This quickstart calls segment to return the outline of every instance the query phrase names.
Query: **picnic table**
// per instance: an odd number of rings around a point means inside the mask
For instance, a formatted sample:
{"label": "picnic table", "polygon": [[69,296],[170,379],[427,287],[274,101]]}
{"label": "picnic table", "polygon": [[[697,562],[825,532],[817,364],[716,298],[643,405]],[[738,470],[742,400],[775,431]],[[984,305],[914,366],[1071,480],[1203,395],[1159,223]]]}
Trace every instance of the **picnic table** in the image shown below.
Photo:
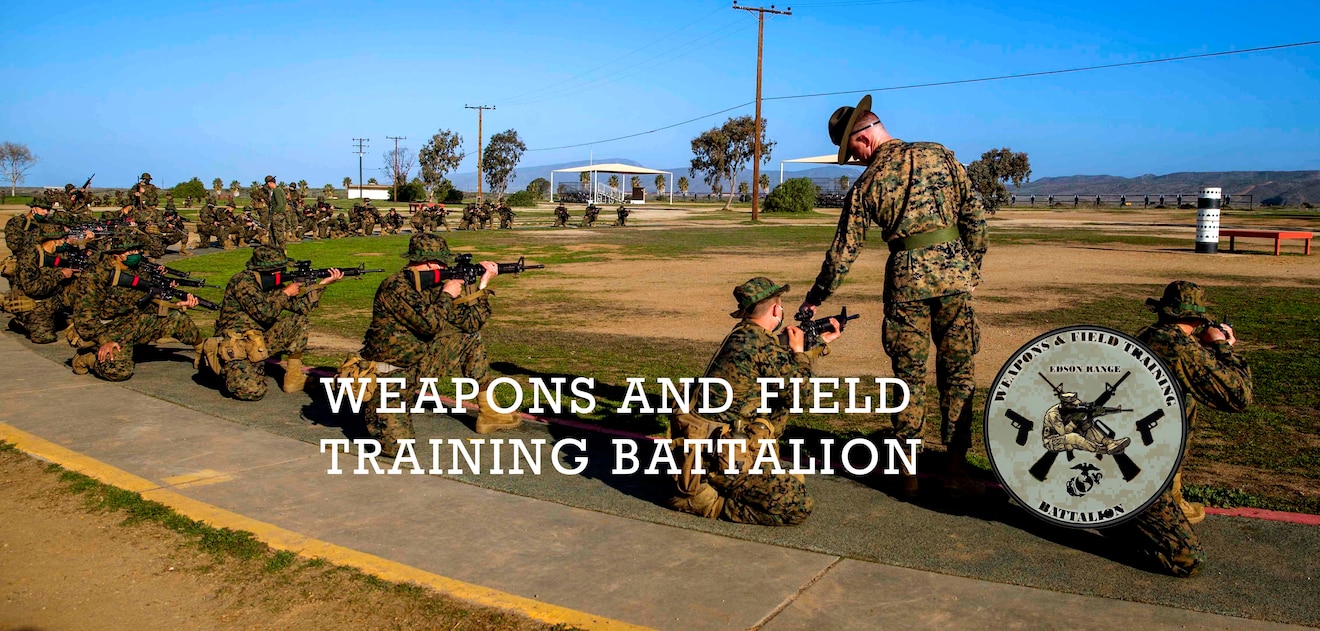
{"label": "picnic table", "polygon": [[1301,231],[1268,230],[1231,229],[1222,229],[1218,232],[1221,237],[1226,236],[1230,238],[1229,251],[1234,251],[1235,239],[1239,237],[1248,238],[1265,238],[1274,240],[1274,255],[1280,255],[1281,241],[1291,239],[1297,239],[1305,241],[1305,254],[1309,255],[1311,251],[1311,240],[1313,236],[1313,232]]}

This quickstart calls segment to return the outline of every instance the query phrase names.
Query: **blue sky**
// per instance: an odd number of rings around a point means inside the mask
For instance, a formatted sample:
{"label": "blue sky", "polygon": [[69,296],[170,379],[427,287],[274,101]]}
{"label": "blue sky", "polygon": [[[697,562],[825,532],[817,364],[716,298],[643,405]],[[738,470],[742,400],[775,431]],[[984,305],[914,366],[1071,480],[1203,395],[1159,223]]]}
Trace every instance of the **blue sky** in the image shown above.
{"label": "blue sky", "polygon": [[[476,116],[464,104],[495,104],[485,118],[485,134],[515,128],[531,150],[587,142],[659,127],[749,101],[754,95],[756,18],[719,1],[607,3],[563,2],[301,2],[213,5],[178,1],[165,3],[7,3],[0,11],[0,29],[9,52],[0,63],[9,90],[0,107],[0,139],[26,143],[42,160],[27,177],[29,186],[79,182],[95,171],[98,186],[127,186],[144,169],[167,187],[193,176],[248,182],[269,173],[318,185],[358,174],[351,138],[369,137],[368,177],[381,165],[389,134],[414,150],[441,127],[463,134],[470,156],[461,171],[475,166]],[[1320,170],[1320,45],[1273,52],[1029,79],[877,93],[875,108],[897,138],[943,142],[966,162],[999,145],[1029,153],[1036,177],[1079,174],[1134,175],[1195,170]],[[1320,2],[1003,2],[996,0],[818,0],[793,6],[794,16],[767,19],[764,93],[766,97],[882,87],[1120,62],[1315,40]],[[638,138],[571,149],[527,152],[525,166],[619,156],[666,169],[687,164],[691,137],[748,108]],[[764,110],[777,159],[831,152],[824,124],[835,107],[856,102],[856,95],[766,102]]]}

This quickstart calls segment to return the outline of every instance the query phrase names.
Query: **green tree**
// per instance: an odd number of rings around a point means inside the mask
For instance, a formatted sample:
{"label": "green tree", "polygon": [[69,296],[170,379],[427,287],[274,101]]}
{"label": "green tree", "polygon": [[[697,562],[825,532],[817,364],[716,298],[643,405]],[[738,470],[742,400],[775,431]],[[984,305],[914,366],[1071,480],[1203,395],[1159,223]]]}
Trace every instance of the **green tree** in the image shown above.
{"label": "green tree", "polygon": [[228,188],[231,192],[231,196],[236,199],[241,188],[240,183],[236,179],[231,181]]}
{"label": "green tree", "polygon": [[206,195],[206,186],[198,177],[194,177],[189,180],[178,184],[171,189],[176,198],[190,197],[199,198],[204,198]]}
{"label": "green tree", "polygon": [[608,184],[611,188],[616,190],[620,187],[621,183],[621,178],[617,175],[611,175],[608,180]]}
{"label": "green tree", "polygon": [[760,177],[760,188],[762,194],[767,193],[770,189],[770,178],[768,174],[762,173]]}
{"label": "green tree", "polygon": [[343,187],[346,189],[350,188],[352,184],[352,177],[345,177],[342,181]]}
{"label": "green tree", "polygon": [[482,169],[485,180],[490,191],[494,195],[503,196],[509,186],[516,178],[516,167],[527,147],[512,128],[492,135],[483,154]]}
{"label": "green tree", "polygon": [[589,189],[591,180],[591,173],[583,171],[585,172],[580,172],[579,177],[580,186],[585,190]]}
{"label": "green tree", "polygon": [[[688,174],[694,177],[701,172],[704,181],[710,185],[713,191],[723,191],[721,183],[727,181],[733,187],[737,174],[752,160],[755,135],[755,121],[750,115],[728,119],[722,126],[705,131],[690,142],[693,155]],[[761,134],[762,162],[768,164],[775,143],[767,140],[767,126],[763,117]],[[729,209],[732,202],[732,196],[726,202],[724,209]]]}
{"label": "green tree", "polygon": [[994,214],[999,208],[1008,203],[1010,196],[1006,186],[1006,182],[1012,182],[1016,188],[1029,181],[1031,170],[1027,154],[1023,152],[1014,152],[1006,147],[988,151],[982,154],[981,158],[968,165],[967,172],[973,192],[980,197],[982,205],[988,214]]}
{"label": "green tree", "polygon": [[680,176],[677,181],[677,187],[681,194],[685,196],[689,190],[690,184],[688,178]]}
{"label": "green tree", "polygon": [[664,192],[667,184],[665,176],[663,174],[655,176],[654,182],[656,189],[658,195]]}
{"label": "green tree", "polygon": [[328,198],[334,195],[335,190],[332,184],[328,183],[323,186],[322,191],[324,196]]}
{"label": "green tree", "polygon": [[837,186],[841,190],[847,190],[849,185],[850,179],[848,175],[844,174],[845,175],[840,175],[836,181]]}
{"label": "green tree", "polygon": [[745,181],[738,183],[738,191],[740,195],[745,196],[750,194],[750,188],[749,184]]}
{"label": "green tree", "polygon": [[25,180],[26,172],[32,168],[39,160],[24,143],[0,142],[0,169],[9,182],[11,190],[10,196],[16,196],[16,186]]}
{"label": "green tree", "polygon": [[309,186],[308,181],[304,179],[299,179],[298,186],[299,190],[306,191]]}
{"label": "green tree", "polygon": [[218,177],[212,180],[212,189],[218,194],[224,188],[224,184],[221,178]]}
{"label": "green tree", "polygon": [[421,169],[421,179],[428,193],[428,202],[438,197],[443,200],[449,189],[441,190],[441,183],[449,181],[445,179],[447,173],[455,170],[466,155],[462,148],[462,137],[457,133],[447,129],[441,129],[424,144],[417,156]]}
{"label": "green tree", "polygon": [[537,199],[544,199],[550,189],[550,182],[544,178],[537,178],[529,183],[525,189],[527,191],[535,195]]}
{"label": "green tree", "polygon": [[635,189],[636,188],[641,188],[642,184],[641,183],[641,179],[638,175],[633,175],[630,180],[630,187]]}
{"label": "green tree", "polygon": [[782,183],[769,193],[765,201],[765,212],[790,212],[794,213],[809,212],[814,208],[819,191],[817,185],[808,178],[793,178]]}

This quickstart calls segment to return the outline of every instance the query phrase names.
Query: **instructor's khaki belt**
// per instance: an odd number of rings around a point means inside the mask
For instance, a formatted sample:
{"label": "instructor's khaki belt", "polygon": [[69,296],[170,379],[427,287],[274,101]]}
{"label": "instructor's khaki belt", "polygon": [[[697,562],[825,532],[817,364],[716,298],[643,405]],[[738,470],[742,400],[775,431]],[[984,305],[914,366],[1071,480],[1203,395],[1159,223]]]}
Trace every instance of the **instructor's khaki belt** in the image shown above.
{"label": "instructor's khaki belt", "polygon": [[961,238],[959,230],[954,225],[934,231],[916,234],[901,238],[888,241],[888,246],[891,253],[914,250],[944,243],[955,241]]}

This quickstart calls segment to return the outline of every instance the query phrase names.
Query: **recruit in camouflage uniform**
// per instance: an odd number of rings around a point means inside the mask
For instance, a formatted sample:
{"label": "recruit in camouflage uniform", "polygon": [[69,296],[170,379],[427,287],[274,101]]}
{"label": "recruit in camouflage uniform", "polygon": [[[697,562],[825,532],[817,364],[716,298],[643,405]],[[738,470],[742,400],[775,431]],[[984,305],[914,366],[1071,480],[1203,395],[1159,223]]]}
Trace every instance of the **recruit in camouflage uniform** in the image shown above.
{"label": "recruit in camouflage uniform", "polygon": [[53,343],[57,338],[57,318],[70,308],[72,280],[75,270],[65,264],[57,268],[59,255],[72,247],[67,242],[68,232],[63,227],[49,223],[39,223],[29,236],[33,244],[18,254],[15,282],[11,291],[16,291],[31,301],[30,310],[15,314],[15,318],[24,328],[30,341],[37,344]]}
{"label": "recruit in camouflage uniform", "polygon": [[157,187],[151,183],[152,178],[149,173],[143,173],[140,177],[140,181],[134,185],[129,194],[130,198],[128,203],[135,208],[142,209],[148,209],[155,208],[158,204],[158,198],[159,192]]}
{"label": "recruit in camouflage uniform", "polygon": [[227,233],[223,231],[217,216],[216,204],[208,202],[199,211],[196,223],[196,228],[199,239],[198,249],[211,248],[212,237],[216,238],[220,246],[224,246]]}
{"label": "recruit in camouflage uniform", "polygon": [[[287,393],[302,391],[306,378],[302,371],[302,355],[307,343],[310,312],[315,309],[326,286],[343,277],[337,270],[304,292],[298,283],[280,283],[276,272],[282,272],[292,260],[276,247],[262,245],[255,248],[245,270],[234,275],[227,284],[215,328],[217,336],[207,341],[208,345],[229,345],[227,356],[232,358],[222,362],[220,369],[226,389],[236,399],[250,401],[262,399],[268,391],[264,358],[286,353],[282,390]],[[233,347],[241,347],[241,352],[233,352]],[[205,350],[210,360],[210,346]]]}
{"label": "recruit in camouflage uniform", "polygon": [[397,234],[402,228],[404,222],[402,216],[395,208],[391,208],[382,218],[382,234]]}
{"label": "recruit in camouflage uniform", "polygon": [[168,305],[160,301],[143,301],[144,291],[121,286],[121,275],[134,276],[134,270],[142,258],[141,251],[146,241],[145,235],[135,229],[126,227],[117,229],[100,247],[101,252],[79,276],[74,288],[73,309],[73,329],[77,339],[72,340],[79,349],[72,362],[75,374],[85,374],[90,370],[108,381],[123,381],[132,377],[134,371],[133,352],[136,345],[152,343],[168,337],[193,346],[199,351],[203,337],[193,321],[182,311],[196,305],[195,297]]}
{"label": "recruit in camouflage uniform", "polygon": [[567,223],[570,217],[570,213],[562,203],[555,208],[555,221],[552,227],[567,227]]}
{"label": "recruit in camouflage uniform", "polygon": [[179,244],[178,255],[188,255],[187,246],[190,235],[185,225],[185,221],[178,211],[170,195],[164,208],[156,215],[155,220],[161,231],[162,252],[171,245]]}
{"label": "recruit in camouflage uniform", "polygon": [[413,234],[417,234],[430,231],[431,229],[431,205],[424,205],[410,217],[409,222]]}
{"label": "recruit in camouflage uniform", "polygon": [[582,222],[582,227],[593,227],[599,216],[600,208],[593,203],[589,203],[585,210]]}
{"label": "recruit in camouflage uniform", "polygon": [[630,210],[624,204],[620,204],[616,211],[617,218],[614,225],[618,227],[626,227],[626,221],[630,214]]}
{"label": "recruit in camouflage uniform", "polygon": [[[945,485],[976,487],[966,478],[965,457],[971,443],[974,356],[979,349],[979,334],[970,296],[980,279],[981,262],[986,250],[986,224],[980,203],[974,198],[966,171],[951,151],[936,143],[909,143],[891,138],[871,112],[869,94],[854,108],[841,106],[830,118],[829,131],[832,141],[840,147],[838,163],[846,163],[850,153],[869,165],[846,196],[837,231],[803,307],[813,311],[839,287],[864,245],[869,224],[875,223],[888,247],[884,294],[883,347],[890,358],[894,376],[906,382],[911,396],[907,407],[892,418],[898,439],[921,438],[925,416],[926,368],[932,339],[936,348],[936,381],[940,397],[942,439],[948,448],[949,474]],[[904,492],[916,494],[916,477],[904,476]]]}
{"label": "recruit in camouflage uniform", "polygon": [[[811,378],[815,359],[828,351],[825,343],[807,351],[801,330],[791,326],[785,333],[787,344],[774,334],[773,328],[783,321],[782,297],[791,287],[778,285],[766,277],[756,277],[734,289],[738,309],[729,315],[740,320],[710,362],[704,377],[724,379],[732,389],[732,404],[726,411],[705,417],[690,413],[677,414],[670,426],[676,455],[682,458],[682,474],[676,476],[677,494],[667,503],[673,509],[705,517],[719,518],[734,522],[778,526],[799,524],[809,516],[814,505],[801,476],[773,473],[769,468],[759,471],[750,470],[761,440],[777,441],[787,424],[788,406],[782,391],[771,414],[760,414],[756,411],[761,405],[759,378]],[[734,457],[734,467],[730,467],[725,453],[704,454],[701,464],[706,474],[693,474],[698,455],[684,451],[688,440],[731,438],[747,438],[747,451]],[[839,336],[835,332],[820,337],[826,344]],[[726,474],[726,468],[738,468],[740,473]]]}
{"label": "recruit in camouflage uniform", "polygon": [[499,229],[512,229],[514,220],[516,218],[516,214],[508,204],[502,202],[497,209],[499,220]]}
{"label": "recruit in camouflage uniform", "polygon": [[[1251,403],[1253,392],[1252,375],[1246,360],[1232,349],[1237,339],[1229,326],[1215,324],[1206,317],[1204,290],[1193,283],[1176,280],[1166,287],[1161,299],[1147,298],[1147,306],[1158,314],[1158,321],[1139,332],[1136,337],[1147,345],[1161,359],[1182,385],[1189,432],[1197,428],[1198,402],[1224,412],[1241,412]],[[1181,494],[1181,470],[1175,476],[1173,485],[1148,509],[1132,520],[1103,532],[1151,559],[1166,572],[1181,577],[1191,576],[1206,557],[1191,526],[1205,518],[1204,505],[1186,502]],[[1191,446],[1190,433],[1185,445]]]}

